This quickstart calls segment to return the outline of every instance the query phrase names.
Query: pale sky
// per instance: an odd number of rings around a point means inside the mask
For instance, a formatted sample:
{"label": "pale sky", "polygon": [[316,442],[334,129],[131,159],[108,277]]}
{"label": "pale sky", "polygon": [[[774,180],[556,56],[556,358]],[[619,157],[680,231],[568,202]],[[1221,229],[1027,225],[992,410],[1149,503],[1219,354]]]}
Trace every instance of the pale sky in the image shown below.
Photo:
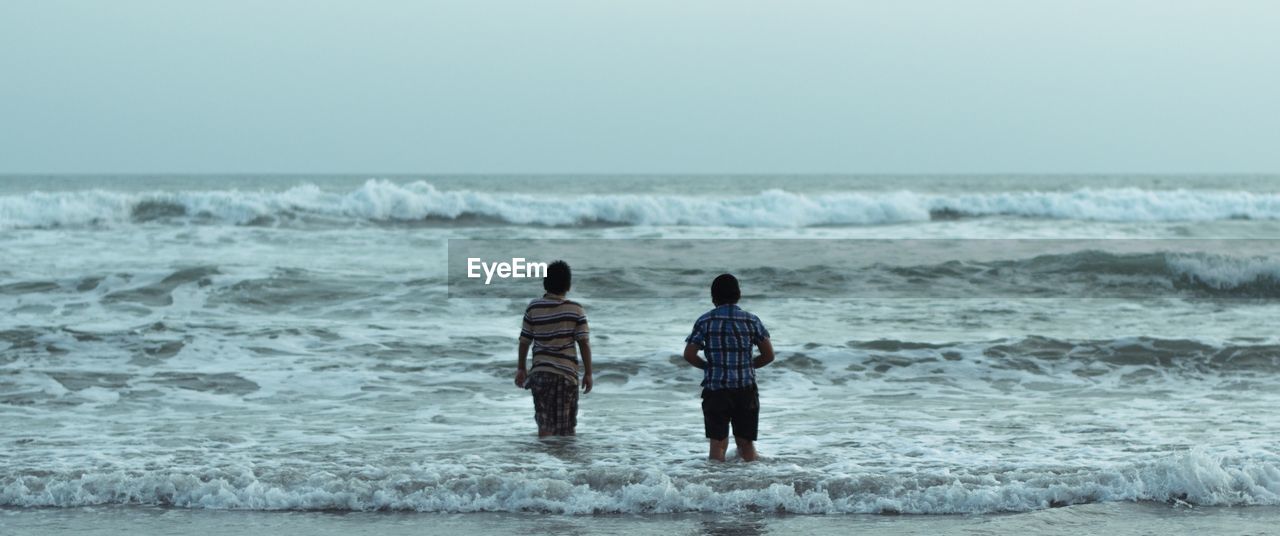
{"label": "pale sky", "polygon": [[0,0],[0,173],[366,173],[680,173],[897,173],[1280,172],[1280,2],[1265,0],[942,0],[928,1],[564,0]]}

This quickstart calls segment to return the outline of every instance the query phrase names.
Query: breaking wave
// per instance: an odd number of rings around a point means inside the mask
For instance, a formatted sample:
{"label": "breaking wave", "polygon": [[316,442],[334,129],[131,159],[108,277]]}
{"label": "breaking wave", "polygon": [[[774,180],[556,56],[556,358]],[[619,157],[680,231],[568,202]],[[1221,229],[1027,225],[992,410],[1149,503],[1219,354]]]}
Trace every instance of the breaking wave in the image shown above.
{"label": "breaking wave", "polygon": [[190,508],[264,510],[325,510],[455,512],[547,512],[569,514],[763,511],[805,514],[889,513],[916,514],[961,514],[1028,511],[1076,504],[1123,501],[1152,501],[1203,506],[1280,505],[1280,466],[1262,461],[1225,459],[1196,451],[1145,462],[1098,468],[1073,467],[1009,469],[986,472],[963,469],[924,470],[908,473],[887,472],[821,473],[781,469],[768,474],[743,474],[721,478],[680,478],[656,468],[600,468],[542,471],[502,471],[494,469],[406,467],[391,471],[368,466],[358,471],[317,471],[308,475],[250,467],[225,467],[200,470],[64,471],[0,475],[0,505],[32,507],[70,507],[119,504],[159,505]]}
{"label": "breaking wave", "polygon": [[626,194],[568,196],[440,189],[423,181],[403,184],[371,179],[360,188],[346,192],[327,191],[309,183],[281,191],[161,191],[137,193],[97,190],[62,192],[38,192],[0,197],[0,228],[38,228],[116,225],[151,222],[191,222],[240,225],[272,225],[326,222],[345,225],[353,222],[446,224],[482,222],[547,226],[597,225],[775,227],[852,226],[992,216],[1124,222],[1203,221],[1239,219],[1280,220],[1280,194],[1217,190],[1084,189],[1061,192],[1003,192],[964,194],[938,194],[907,191],[804,194],[772,189],[753,195],[726,197]]}

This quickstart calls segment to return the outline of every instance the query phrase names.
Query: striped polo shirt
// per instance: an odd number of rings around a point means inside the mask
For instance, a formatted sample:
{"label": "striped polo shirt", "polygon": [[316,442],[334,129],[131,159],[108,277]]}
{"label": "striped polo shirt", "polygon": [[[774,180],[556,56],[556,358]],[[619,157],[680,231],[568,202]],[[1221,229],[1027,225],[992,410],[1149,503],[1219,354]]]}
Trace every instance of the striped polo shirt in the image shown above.
{"label": "striped polo shirt", "polygon": [[697,319],[690,335],[684,340],[701,348],[704,352],[707,365],[704,371],[703,387],[710,390],[731,389],[749,387],[757,383],[752,365],[752,347],[771,336],[757,316],[741,309],[735,304],[726,304],[709,311]]}
{"label": "striped polo shirt", "polygon": [[559,374],[578,384],[578,363],[576,341],[588,339],[588,325],[584,310],[580,304],[566,299],[563,295],[546,294],[541,298],[533,300],[528,306],[524,315],[520,342],[532,342],[532,365],[529,370],[530,375],[542,372]]}

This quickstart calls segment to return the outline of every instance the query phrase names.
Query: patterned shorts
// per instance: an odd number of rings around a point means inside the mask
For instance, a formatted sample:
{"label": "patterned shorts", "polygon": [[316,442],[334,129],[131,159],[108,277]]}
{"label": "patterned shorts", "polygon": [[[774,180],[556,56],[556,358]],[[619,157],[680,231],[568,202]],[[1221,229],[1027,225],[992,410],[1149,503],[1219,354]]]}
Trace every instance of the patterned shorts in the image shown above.
{"label": "patterned shorts", "polygon": [[549,433],[553,435],[573,435],[575,430],[578,407],[578,386],[560,374],[542,372],[530,375],[525,386],[532,391],[535,409],[535,420],[541,433]]}

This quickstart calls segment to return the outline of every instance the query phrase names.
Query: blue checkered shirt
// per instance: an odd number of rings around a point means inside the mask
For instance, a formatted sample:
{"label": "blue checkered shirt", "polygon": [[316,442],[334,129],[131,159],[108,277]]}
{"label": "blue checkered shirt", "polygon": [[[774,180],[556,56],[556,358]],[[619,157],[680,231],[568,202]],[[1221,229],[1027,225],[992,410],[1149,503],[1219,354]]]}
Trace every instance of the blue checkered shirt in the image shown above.
{"label": "blue checkered shirt", "polygon": [[685,341],[698,346],[703,350],[707,364],[704,373],[703,387],[714,390],[749,387],[755,384],[755,374],[752,365],[752,346],[770,337],[769,333],[757,316],[743,310],[733,303],[717,307],[699,317]]}

